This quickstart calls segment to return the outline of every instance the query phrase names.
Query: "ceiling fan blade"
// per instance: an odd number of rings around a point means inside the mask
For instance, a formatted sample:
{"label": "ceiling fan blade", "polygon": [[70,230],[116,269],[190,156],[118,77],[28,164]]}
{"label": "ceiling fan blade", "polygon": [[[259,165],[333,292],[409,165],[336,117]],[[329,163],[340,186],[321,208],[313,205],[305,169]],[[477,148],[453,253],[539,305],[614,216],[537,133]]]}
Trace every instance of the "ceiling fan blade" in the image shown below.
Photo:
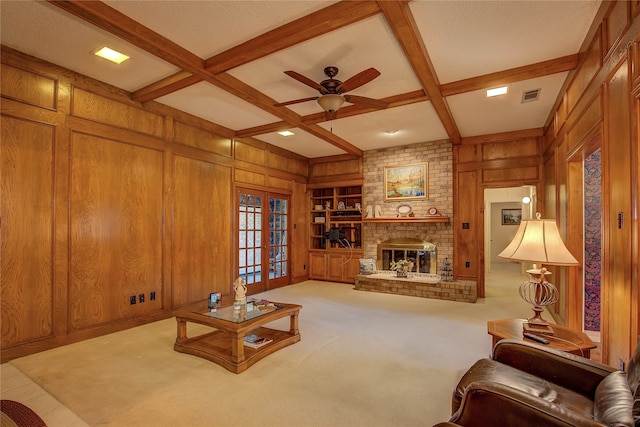
{"label": "ceiling fan blade", "polygon": [[350,103],[357,104],[368,107],[379,109],[384,109],[388,107],[388,102],[371,98],[353,95],[344,95],[345,100]]}
{"label": "ceiling fan blade", "polygon": [[326,89],[318,83],[294,71],[285,71],[284,73],[300,82],[317,90],[322,94],[328,93]]}
{"label": "ceiling fan blade", "polygon": [[336,90],[337,93],[342,93],[350,91],[359,87],[369,82],[378,77],[381,73],[374,68],[370,68],[363,71],[348,79],[337,87]]}
{"label": "ceiling fan blade", "polygon": [[289,101],[281,103],[274,104],[275,107],[285,106],[299,103],[316,100],[320,97],[308,97],[310,98],[306,98]]}

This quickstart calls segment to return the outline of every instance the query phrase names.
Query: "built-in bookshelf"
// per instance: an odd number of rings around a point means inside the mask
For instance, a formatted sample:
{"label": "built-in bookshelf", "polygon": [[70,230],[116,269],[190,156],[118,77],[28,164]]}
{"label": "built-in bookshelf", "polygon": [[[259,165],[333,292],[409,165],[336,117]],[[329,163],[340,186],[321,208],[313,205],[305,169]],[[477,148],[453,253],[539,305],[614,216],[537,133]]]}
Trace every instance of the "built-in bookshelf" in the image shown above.
{"label": "built-in bookshelf", "polygon": [[363,257],[362,212],[362,185],[344,185],[331,187],[314,188],[310,189],[310,230],[309,277],[315,279],[354,283],[355,277],[359,272],[359,259]]}
{"label": "built-in bookshelf", "polygon": [[362,186],[356,186],[347,186],[312,189],[310,198],[311,216],[310,249],[362,249]]}

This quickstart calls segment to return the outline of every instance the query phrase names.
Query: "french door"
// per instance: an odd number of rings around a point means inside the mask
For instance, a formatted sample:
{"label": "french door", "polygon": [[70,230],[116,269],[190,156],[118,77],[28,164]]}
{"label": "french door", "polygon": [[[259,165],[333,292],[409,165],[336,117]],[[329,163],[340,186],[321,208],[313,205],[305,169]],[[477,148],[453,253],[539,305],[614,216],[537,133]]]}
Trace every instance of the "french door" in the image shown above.
{"label": "french door", "polygon": [[237,189],[237,208],[238,220],[237,245],[238,251],[237,268],[238,276],[245,280],[249,294],[255,293],[289,284],[289,243],[288,238],[289,200],[288,196],[274,194],[244,189]]}

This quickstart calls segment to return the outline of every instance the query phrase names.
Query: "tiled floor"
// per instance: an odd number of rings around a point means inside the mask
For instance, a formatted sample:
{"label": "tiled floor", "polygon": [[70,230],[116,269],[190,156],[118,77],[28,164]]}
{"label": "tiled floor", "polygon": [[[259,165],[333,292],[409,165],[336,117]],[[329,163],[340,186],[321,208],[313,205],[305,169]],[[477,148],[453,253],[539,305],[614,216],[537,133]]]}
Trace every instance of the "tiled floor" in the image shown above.
{"label": "tiled floor", "polygon": [[1,388],[0,396],[3,399],[13,400],[22,403],[30,408],[38,414],[49,427],[88,427],[88,424],[50,395],[43,389],[12,365],[9,363],[0,364]]}

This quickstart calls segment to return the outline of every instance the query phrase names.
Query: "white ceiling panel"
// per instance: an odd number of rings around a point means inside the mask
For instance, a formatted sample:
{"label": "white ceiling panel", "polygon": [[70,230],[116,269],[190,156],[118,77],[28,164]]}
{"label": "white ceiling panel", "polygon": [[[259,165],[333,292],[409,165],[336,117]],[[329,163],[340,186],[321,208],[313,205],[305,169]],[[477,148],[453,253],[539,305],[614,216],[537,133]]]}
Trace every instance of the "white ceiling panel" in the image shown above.
{"label": "white ceiling panel", "polygon": [[329,144],[318,138],[297,128],[290,129],[295,135],[285,137],[276,133],[272,133],[256,136],[256,138],[263,141],[284,149],[297,153],[306,157],[312,158],[337,155],[344,154],[344,151],[334,146]]}
{"label": "white ceiling panel", "polygon": [[297,1],[293,0],[245,1],[241,0],[209,1],[172,0],[168,1],[140,1],[110,0],[105,2],[114,8],[204,59],[228,49],[268,31],[323,8],[336,1]]}
{"label": "white ceiling panel", "polygon": [[[567,74],[567,72],[553,75],[514,83],[509,86],[509,93],[505,95],[487,98],[485,90],[471,92],[453,96],[447,98],[451,110],[462,136],[472,136],[543,127]],[[542,88],[538,101],[521,102],[523,92],[537,89]]]}
{"label": "white ceiling panel", "polygon": [[[179,69],[105,31],[90,25],[52,5],[45,2],[19,1],[0,1],[1,30],[2,44],[28,54],[128,91],[134,91],[150,83],[175,73]],[[93,55],[95,51],[106,45],[129,56],[128,60],[118,65]]]}
{"label": "white ceiling panel", "polygon": [[156,99],[161,103],[223,126],[233,130],[237,130],[266,124],[278,121],[278,118],[247,102],[205,82],[201,82]]}
{"label": "white ceiling panel", "polygon": [[353,116],[319,124],[328,130],[332,129],[335,134],[349,141],[362,150],[366,150],[445,139],[448,137],[430,102],[423,102],[375,112],[364,115]]}
{"label": "white ceiling panel", "polygon": [[601,1],[553,1],[417,1],[409,3],[441,84],[544,61],[576,53],[579,49],[589,27],[584,23],[592,21]]}

